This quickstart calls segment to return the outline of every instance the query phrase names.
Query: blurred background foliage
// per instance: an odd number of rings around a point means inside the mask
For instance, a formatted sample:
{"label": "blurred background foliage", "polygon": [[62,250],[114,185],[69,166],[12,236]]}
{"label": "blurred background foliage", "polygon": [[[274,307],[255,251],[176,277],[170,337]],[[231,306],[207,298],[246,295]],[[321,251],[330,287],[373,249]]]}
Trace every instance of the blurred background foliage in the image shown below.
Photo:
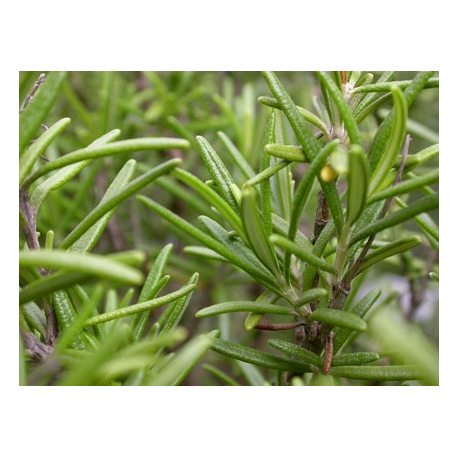
{"label": "blurred background foliage", "polygon": [[[239,149],[253,168],[258,169],[264,126],[271,109],[258,103],[257,97],[270,94],[260,72],[203,71],[193,72],[137,72],[70,72],[60,96],[48,117],[47,125],[68,116],[73,122],[47,149],[47,158],[52,159],[83,147],[113,128],[121,129],[120,140],[149,136],[162,137],[170,136],[187,138],[194,145],[196,135],[204,136],[220,155],[237,183],[241,185],[245,180],[234,166],[218,132],[223,132]],[[216,327],[221,329],[221,337],[260,349],[266,349],[266,339],[274,336],[267,331],[244,331],[243,314],[203,319],[194,318],[195,311],[212,304],[238,299],[253,300],[263,291],[251,279],[227,264],[198,258],[183,252],[184,245],[196,243],[140,204],[136,199],[131,198],[118,208],[93,253],[111,253],[135,248],[145,250],[151,263],[166,243],[173,243],[174,247],[167,269],[173,280],[166,287],[171,291],[183,285],[194,272],[201,273],[198,288],[181,323],[189,330],[189,337],[208,332]],[[375,287],[382,289],[384,298],[391,308],[400,310],[409,320],[417,322],[429,338],[438,343],[438,283],[428,277],[438,263],[436,252],[422,248],[384,262],[359,279],[363,284],[353,302]],[[40,212],[37,227],[44,246],[44,234],[53,229],[57,245],[98,202],[115,176],[132,154],[121,155],[96,161],[47,198]],[[211,212],[205,202],[170,175],[161,177],[142,192],[192,223],[197,223],[197,216]],[[414,132],[410,150],[414,153],[438,141],[439,119],[439,91],[424,90],[409,111],[409,120],[422,125],[419,133]],[[251,378],[256,378],[256,371],[264,371],[264,376],[272,382],[274,371],[264,370],[209,352],[199,366],[188,377],[184,383],[194,385],[212,385],[220,383],[214,374],[216,368],[231,374],[243,385]],[[140,171],[145,171],[172,157],[182,157],[182,167],[205,181],[211,178],[194,146],[185,152],[171,150],[159,153],[139,152],[134,155]],[[312,72],[275,72],[296,103],[313,111],[312,96],[320,94],[318,81]],[[365,119],[360,127],[366,142],[371,138],[390,106],[390,102]],[[20,72],[19,99],[20,107],[40,72]],[[365,351],[372,351],[373,343],[363,334],[354,345]],[[416,72],[397,72],[396,80],[411,80]],[[275,337],[293,340],[293,331],[275,332]],[[286,125],[287,143],[295,143],[294,133]],[[315,207],[312,201],[308,208],[310,224],[314,219]],[[439,166],[437,160],[426,163],[429,168]],[[299,164],[293,171],[298,174],[304,171]],[[153,309],[151,321],[161,312]],[[381,72],[373,72],[375,81]]]}

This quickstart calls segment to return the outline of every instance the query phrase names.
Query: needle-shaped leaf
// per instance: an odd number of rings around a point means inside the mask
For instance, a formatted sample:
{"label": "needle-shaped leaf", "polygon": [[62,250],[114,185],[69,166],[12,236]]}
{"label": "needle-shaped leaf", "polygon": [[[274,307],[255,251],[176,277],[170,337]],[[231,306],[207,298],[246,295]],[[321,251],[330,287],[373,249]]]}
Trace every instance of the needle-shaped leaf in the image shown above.
{"label": "needle-shaped leaf", "polygon": [[[85,252],[91,251],[101,236],[114,212],[116,208],[113,208],[98,220],[94,225],[72,244],[71,250],[84,253]],[[114,197],[125,188],[133,176],[136,168],[136,161],[132,159],[127,162],[113,180],[104,195],[100,201],[99,206],[101,206]]]}
{"label": "needle-shaped leaf", "polygon": [[85,253],[86,254],[56,250],[29,250],[19,252],[19,267],[40,267],[50,269],[59,269],[91,275],[109,280],[138,285],[142,283],[143,279],[142,273],[136,269],[115,261],[109,259],[105,256]]}
{"label": "needle-shaped leaf", "polygon": [[346,100],[345,99],[341,88],[336,85],[331,76],[324,72],[317,72],[320,81],[326,88],[329,94],[333,100],[339,112],[340,117],[344,124],[351,144],[356,145],[362,145],[361,137],[355,120]]}
{"label": "needle-shaped leaf", "polygon": [[70,124],[71,120],[70,118],[63,118],[55,123],[44,132],[40,136],[20,157],[19,162],[19,186],[21,186],[37,160],[44,152],[51,142]]}
{"label": "needle-shaped leaf", "polygon": [[[41,205],[49,193],[59,188],[65,184],[92,161],[89,159],[64,167],[56,172],[50,177],[38,185],[34,190],[30,197],[30,205],[38,212]],[[91,143],[91,146],[94,146],[109,143],[119,136],[121,132],[118,128],[109,132]]]}
{"label": "needle-shaped leaf", "polygon": [[176,168],[173,173],[178,179],[189,186],[193,189],[220,213],[223,218],[226,220],[242,239],[246,241],[245,235],[240,218],[230,205],[213,190],[207,185],[190,173],[180,168]]}
{"label": "needle-shaped leaf", "polygon": [[[390,92],[393,86],[394,85],[402,89],[407,88],[412,82],[412,80],[403,80],[405,81],[382,82],[378,82],[373,84],[362,86],[356,88],[351,92],[356,93],[379,92]],[[425,84],[424,88],[434,88],[439,87],[439,78],[430,78],[426,84]]]}
{"label": "needle-shaped leaf", "polygon": [[332,362],[332,367],[343,366],[349,366],[362,365],[371,363],[380,359],[380,354],[373,352],[356,352],[354,353],[348,353],[340,355],[334,356]]}
{"label": "needle-shaped leaf", "polygon": [[360,332],[364,332],[367,328],[366,322],[359,317],[352,313],[323,307],[315,310],[308,318],[309,322],[313,321],[317,321],[334,326],[341,327],[353,330]]}
{"label": "needle-shaped leaf", "polygon": [[312,372],[312,369],[309,364],[288,358],[278,356],[257,350],[251,348],[240,344],[234,343],[219,339],[214,339],[211,346],[212,350],[231,358],[253,364],[259,366],[282,371],[288,371],[300,373]]}
{"label": "needle-shaped leaf", "polygon": [[322,288],[313,288],[301,294],[295,303],[293,304],[295,308],[301,307],[302,305],[324,298],[328,296],[328,292],[326,289]]}
{"label": "needle-shaped leaf", "polygon": [[267,343],[271,347],[289,355],[296,359],[302,360],[313,365],[317,367],[321,367],[322,363],[320,357],[314,353],[306,349],[294,344],[287,341],[282,340],[278,339],[269,339]]}
{"label": "needle-shaped leaf", "polygon": [[230,186],[235,182],[220,157],[205,138],[198,136],[196,139],[198,150],[203,160],[219,191],[224,199],[234,210],[238,209],[237,203],[231,191]]}
{"label": "needle-shaped leaf", "polygon": [[397,225],[408,220],[421,213],[429,211],[439,207],[439,195],[437,192],[436,194],[423,197],[409,206],[393,213],[386,217],[371,224],[365,228],[359,231],[350,238],[350,245],[380,232],[386,229]]}
{"label": "needle-shaped leaf", "polygon": [[347,190],[347,211],[346,218],[347,224],[351,225],[358,219],[365,207],[368,182],[368,167],[364,151],[362,147],[353,144],[348,153],[349,159],[348,187]]}
{"label": "needle-shaped leaf", "polygon": [[240,172],[244,175],[246,179],[252,178],[255,174],[255,172],[242,154],[237,148],[234,144],[224,132],[219,131],[217,134],[219,138],[232,158],[234,162],[237,166]]}
{"label": "needle-shaped leaf", "polygon": [[290,164],[290,162],[286,160],[281,161],[277,162],[271,166],[269,166],[261,171],[260,173],[256,175],[246,182],[244,186],[254,186],[267,180],[272,176],[276,174],[276,173]]}
{"label": "needle-shaped leaf", "polygon": [[304,154],[301,146],[292,145],[272,144],[267,144],[264,149],[264,151],[272,156],[291,162],[306,162],[306,158]]}
{"label": "needle-shaped leaf", "polygon": [[278,265],[274,248],[268,237],[262,221],[256,200],[256,192],[254,188],[244,186],[242,193],[241,207],[243,226],[249,242],[254,251],[259,258],[277,278],[281,276]]}
{"label": "needle-shaped leaf", "polygon": [[170,171],[182,162],[177,158],[168,161],[155,167],[148,172],[142,175],[117,192],[111,197],[100,203],[82,220],[64,240],[60,245],[60,249],[69,248],[106,214],[126,199],[138,191],[158,177]]}
{"label": "needle-shaped leaf", "polygon": [[126,153],[130,153],[147,150],[185,149],[189,148],[189,142],[183,139],[165,138],[148,138],[124,140],[106,144],[89,146],[85,148],[78,150],[58,158],[48,163],[34,173],[26,182],[29,185],[37,179],[56,169],[85,160],[98,158]]}
{"label": "needle-shaped leaf", "polygon": [[201,318],[218,315],[226,313],[244,312],[263,313],[261,314],[269,313],[277,315],[294,315],[295,313],[290,309],[284,306],[254,301],[232,301],[217,304],[204,308],[198,311],[195,316]]}
{"label": "needle-shaped leaf", "polygon": [[404,365],[394,365],[392,366],[343,366],[331,368],[330,373],[331,375],[341,377],[353,379],[364,380],[387,381],[397,381],[418,380],[422,378],[421,373],[414,366]]}
{"label": "needle-shaped leaf", "polygon": [[196,288],[195,284],[182,287],[178,290],[151,300],[139,303],[126,307],[92,317],[85,321],[84,326],[92,326],[109,321],[119,319],[134,314],[143,312],[157,308],[172,302],[182,297],[187,295]]}
{"label": "needle-shaped leaf", "polygon": [[330,265],[323,259],[313,254],[312,250],[307,250],[300,247],[290,240],[284,237],[277,234],[273,234],[270,238],[271,242],[283,248],[288,252],[292,253],[304,261],[308,263],[321,270],[335,274],[337,272],[334,266]]}
{"label": "needle-shaped leaf", "polygon": [[50,72],[46,77],[43,83],[29,104],[24,109],[19,118],[19,153],[21,155],[34,137],[38,129],[45,119],[52,107],[59,94],[62,85],[66,77],[68,72]]}
{"label": "needle-shaped leaf", "polygon": [[412,237],[408,237],[397,240],[374,250],[369,254],[365,258],[363,262],[360,266],[356,274],[358,275],[365,270],[375,264],[377,264],[385,259],[408,250],[410,250],[422,243],[421,237],[415,236]]}
{"label": "needle-shaped leaf", "polygon": [[408,112],[407,114],[407,103],[403,93],[399,88],[393,87],[392,92],[394,107],[394,112],[391,132],[386,145],[386,148],[372,174],[370,179],[369,188],[369,195],[371,196],[379,189],[387,174],[393,165],[397,156],[400,151],[405,139]]}
{"label": "needle-shaped leaf", "polygon": [[263,75],[272,93],[277,100],[281,108],[285,113],[303,149],[303,151],[309,162],[318,154],[319,150],[318,143],[312,131],[285,89],[274,72],[262,72]]}

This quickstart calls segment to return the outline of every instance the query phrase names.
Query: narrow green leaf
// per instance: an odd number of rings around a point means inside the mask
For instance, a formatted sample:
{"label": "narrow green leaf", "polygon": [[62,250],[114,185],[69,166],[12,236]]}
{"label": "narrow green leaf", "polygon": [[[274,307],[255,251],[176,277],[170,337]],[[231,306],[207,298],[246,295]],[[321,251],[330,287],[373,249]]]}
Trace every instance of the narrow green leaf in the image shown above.
{"label": "narrow green leaf", "polygon": [[312,370],[308,364],[295,360],[274,355],[247,347],[243,345],[225,341],[220,339],[215,339],[211,346],[212,350],[225,356],[259,366],[282,371],[288,371],[300,373],[311,372]]}
{"label": "narrow green leaf", "polygon": [[[404,81],[382,82],[378,82],[373,84],[362,86],[356,88],[351,92],[355,93],[380,92],[390,92],[394,84],[401,89],[407,88],[412,82],[412,80],[406,80]],[[434,88],[439,87],[439,78],[430,78],[426,84],[425,84],[424,88]]]}
{"label": "narrow green leaf", "polygon": [[321,367],[322,363],[320,357],[314,353],[306,349],[294,344],[287,341],[282,340],[278,339],[269,339],[267,343],[271,347],[289,355],[296,359],[302,360],[317,367]]}
{"label": "narrow green leaf", "polygon": [[[33,191],[30,197],[30,204],[37,213],[41,205],[49,193],[61,187],[77,174],[92,161],[90,160],[86,160],[64,167],[56,172],[50,177],[38,185]],[[119,136],[121,132],[119,129],[115,129],[92,142],[90,146],[95,146],[109,143]]]}
{"label": "narrow green leaf", "polygon": [[[116,208],[113,208],[96,222],[94,225],[72,244],[71,249],[72,251],[81,252],[87,252],[92,250],[92,249],[100,238]],[[126,163],[116,176],[110,185],[99,203],[99,207],[114,197],[125,188],[133,176],[136,168],[136,161],[132,159],[126,162]]]}
{"label": "narrow green leaf", "polygon": [[21,186],[29,173],[30,173],[35,163],[44,152],[51,142],[70,124],[71,120],[70,118],[63,118],[50,127],[42,134],[34,142],[20,157],[19,162],[19,186]]}
{"label": "narrow green leaf", "polygon": [[234,144],[224,132],[219,131],[217,134],[220,139],[233,160],[235,164],[246,179],[252,178],[255,174],[255,172],[242,154],[237,148]]}
{"label": "narrow green leaf", "polygon": [[405,180],[398,184],[383,190],[374,194],[368,203],[371,204],[376,201],[388,199],[388,198],[403,194],[407,194],[411,192],[419,189],[424,186],[437,183],[439,182],[439,169],[435,169],[428,173]]}
{"label": "narrow green leaf", "polygon": [[46,318],[43,312],[33,301],[29,303],[25,304],[20,308],[20,312],[22,313],[26,320],[29,325],[36,330],[43,336],[46,334]]}
{"label": "narrow green leaf", "polygon": [[271,242],[283,248],[287,251],[295,255],[304,261],[308,263],[321,270],[332,273],[337,273],[335,267],[329,264],[323,259],[313,254],[312,250],[308,251],[299,247],[295,243],[288,239],[284,237],[277,234],[273,234],[270,238]]}
{"label": "narrow green leaf", "polygon": [[393,87],[392,94],[394,105],[394,111],[392,127],[389,138],[386,145],[385,151],[382,155],[370,178],[369,189],[369,195],[372,196],[379,188],[395,161],[396,157],[403,145],[406,133],[407,117],[408,116],[407,109],[407,102],[401,90],[397,87]]}
{"label": "narrow green leaf", "polygon": [[68,72],[50,72],[46,77],[43,83],[30,103],[24,108],[19,117],[19,153],[21,155],[34,137],[38,129],[45,119],[52,107],[59,94],[62,85],[66,77]]}
{"label": "narrow green leaf", "polygon": [[41,267],[49,269],[61,269],[85,274],[114,281],[118,281],[129,284],[141,284],[143,281],[143,276],[141,272],[133,268],[109,259],[105,256],[93,254],[85,254],[54,250],[30,250],[19,252],[19,267]]}
{"label": "narrow green leaf", "polygon": [[228,262],[228,260],[213,250],[204,247],[198,246],[187,246],[183,248],[183,252],[189,254],[201,257],[207,259],[220,262]]}
{"label": "narrow green leaf", "polygon": [[[368,157],[371,169],[373,171],[377,168],[382,156],[386,154],[388,143],[393,131],[395,111],[394,106],[390,113],[380,126],[375,137],[372,142],[369,150]],[[434,72],[419,72],[409,85],[404,91],[404,95],[407,107],[410,107],[413,102],[422,90],[429,79],[433,76]],[[401,89],[395,88],[399,91]]]}
{"label": "narrow green leaf", "polygon": [[334,376],[362,380],[392,381],[417,380],[423,378],[419,372],[415,367],[406,365],[399,365],[397,366],[343,366],[331,368],[330,374]]}
{"label": "narrow green leaf", "polygon": [[303,151],[309,162],[318,154],[319,150],[318,143],[312,131],[287,92],[280,82],[274,72],[261,72],[266,81],[272,93],[277,100],[281,108],[285,113],[303,149]]}
{"label": "narrow green leaf", "polygon": [[347,224],[351,225],[358,219],[365,207],[368,182],[368,166],[363,148],[353,144],[348,153],[349,157],[349,169],[347,195],[347,211],[346,218]]}
{"label": "narrow green leaf", "polygon": [[172,302],[188,294],[197,287],[193,284],[182,287],[178,290],[155,299],[143,302],[110,312],[98,315],[85,321],[84,326],[86,327],[95,325],[120,318],[160,307],[164,305]]}
{"label": "narrow green leaf", "polygon": [[107,144],[86,147],[63,156],[47,164],[35,172],[27,181],[28,185],[44,175],[52,171],[63,167],[72,164],[85,160],[99,158],[118,154],[131,153],[148,150],[186,149],[190,146],[187,140],[170,138],[145,138],[139,139],[123,140]]}
{"label": "narrow green leaf", "polygon": [[109,198],[99,203],[73,230],[64,240],[59,247],[62,249],[69,248],[79,239],[95,224],[106,214],[126,199],[138,191],[158,177],[170,171],[182,162],[177,158],[168,161],[155,167],[148,172],[142,175],[133,181]]}
{"label": "narrow green leaf", "polygon": [[202,318],[227,313],[244,312],[263,313],[261,314],[269,313],[279,315],[294,315],[295,313],[290,309],[284,306],[254,301],[231,301],[217,304],[201,309],[194,315],[198,318]]}
{"label": "narrow green leaf", "polygon": [[259,258],[277,278],[281,277],[274,248],[266,233],[256,201],[256,191],[251,187],[243,186],[241,208],[243,226],[249,242],[254,251]]}
{"label": "narrow green leaf", "polygon": [[244,322],[244,328],[247,332],[251,331],[256,328],[256,327],[261,321],[264,316],[264,313],[256,313],[250,312],[246,317],[245,321]]}
{"label": "narrow green leaf", "polygon": [[290,164],[290,161],[282,160],[264,169],[258,174],[253,177],[244,184],[245,187],[252,187],[258,184],[268,180],[272,176],[276,174],[276,173]]}
{"label": "narrow green leaf", "polygon": [[235,182],[221,159],[216,152],[205,138],[198,136],[196,139],[198,150],[205,164],[217,187],[224,199],[235,211],[239,208],[231,192],[230,185]]}
{"label": "narrow green leaf", "polygon": [[[43,277],[29,284],[19,292],[19,302],[22,304],[40,298],[58,290],[65,289],[71,286],[88,282],[97,278],[92,274],[71,271],[69,272],[61,272]],[[106,256],[107,260],[112,260],[121,263],[138,267],[142,265],[145,259],[144,253],[140,251],[133,251],[118,253]],[[82,253],[78,256],[84,256]]]}
{"label": "narrow green leaf", "polygon": [[240,236],[245,241],[246,239],[241,220],[237,214],[229,204],[207,185],[202,182],[192,174],[180,168],[176,168],[173,173],[178,179],[193,189],[211,205],[212,205]]}
{"label": "narrow green leaf", "polygon": [[[327,136],[328,134],[326,125],[320,118],[309,111],[299,106],[295,106],[303,118],[318,128]],[[262,96],[258,98],[259,103],[273,108],[282,109],[282,108],[277,100],[270,97]]]}
{"label": "narrow green leaf", "polygon": [[[361,318],[364,318],[380,296],[382,291],[378,289],[374,289],[368,293],[352,308],[349,311],[353,314]],[[358,334],[347,328],[339,328],[335,330],[334,341],[334,352],[337,353],[340,349],[345,348],[354,340]]]}
{"label": "narrow green leaf", "polygon": [[439,204],[439,195],[437,192],[436,194],[427,196],[420,199],[415,202],[408,207],[395,212],[386,217],[371,224],[365,228],[359,231],[351,237],[350,244],[348,245],[352,245],[357,242],[380,232],[386,229],[397,225],[408,220],[421,213],[438,208]]}
{"label": "narrow green leaf", "polygon": [[292,145],[274,144],[267,144],[264,149],[264,151],[272,156],[291,162],[306,162],[306,158],[304,154],[301,146]]}
{"label": "narrow green leaf", "polygon": [[[187,295],[180,298],[172,308],[172,310],[166,321],[162,327],[160,334],[170,331],[176,327],[181,319],[187,308],[192,298],[194,290],[187,294]],[[197,286],[199,278],[199,273],[194,273],[188,281],[187,286],[193,285]]]}
{"label": "narrow green leaf", "polygon": [[158,386],[175,386],[181,384],[186,377],[195,366],[202,358],[210,348],[214,339],[211,334],[196,337],[188,343],[169,361],[165,367],[151,378],[148,382],[149,385]]}
{"label": "narrow green leaf", "polygon": [[422,243],[421,237],[415,236],[400,239],[390,243],[380,248],[373,250],[370,254],[366,256],[363,262],[359,268],[356,275],[358,275],[365,270],[373,265],[378,263],[385,259],[405,251],[410,250]]}
{"label": "narrow green leaf", "polygon": [[298,308],[305,304],[307,304],[315,301],[319,299],[325,298],[328,296],[328,292],[326,289],[322,288],[313,288],[306,291],[300,295],[297,301],[293,304],[295,308]]}
{"label": "narrow green leaf", "polygon": [[317,308],[308,318],[309,322],[313,321],[317,321],[334,326],[341,327],[354,330],[360,332],[364,332],[367,328],[366,322],[354,314],[349,312],[338,310],[326,308]]}
{"label": "narrow green leaf", "polygon": [[338,87],[329,75],[324,72],[317,72],[320,82],[325,86],[337,107],[341,118],[345,125],[346,130],[351,144],[362,146],[362,140],[355,120],[346,101],[342,92],[341,87]]}
{"label": "narrow green leaf", "polygon": [[354,353],[348,353],[340,355],[334,356],[332,362],[332,367],[343,366],[354,366],[363,365],[371,363],[380,359],[380,354],[373,352],[356,352]]}

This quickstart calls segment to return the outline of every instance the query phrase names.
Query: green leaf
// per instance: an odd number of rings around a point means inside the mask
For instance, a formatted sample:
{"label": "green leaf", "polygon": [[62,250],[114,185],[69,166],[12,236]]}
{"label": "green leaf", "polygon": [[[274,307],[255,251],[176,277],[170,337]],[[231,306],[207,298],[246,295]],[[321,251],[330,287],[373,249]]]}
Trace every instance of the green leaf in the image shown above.
{"label": "green leaf", "polygon": [[334,356],[332,362],[332,367],[343,366],[354,366],[363,365],[371,363],[380,359],[380,354],[373,352],[356,352],[354,353],[348,353],[341,355]]}
{"label": "green leaf", "polygon": [[[30,205],[35,209],[36,213],[49,193],[59,188],[65,184],[91,162],[91,160],[86,160],[64,167],[56,172],[50,177],[38,185],[34,190],[30,197]],[[119,136],[121,132],[119,129],[115,129],[92,142],[90,146],[94,146],[109,143]]]}
{"label": "green leaf", "polygon": [[243,345],[225,341],[220,339],[215,339],[211,346],[212,350],[225,356],[259,366],[282,371],[288,371],[300,373],[311,372],[312,370],[308,364],[295,360],[274,355],[247,347]]}
{"label": "green leaf", "polygon": [[317,367],[321,367],[322,363],[320,357],[314,353],[290,342],[278,339],[269,339],[267,343],[271,347],[282,352],[287,354],[295,359],[302,360]]}
{"label": "green leaf", "polygon": [[95,224],[105,215],[129,197],[144,187],[152,181],[163,174],[167,173],[180,164],[181,160],[177,158],[168,161],[155,167],[148,172],[142,175],[117,192],[109,198],[100,202],[73,230],[64,240],[59,247],[62,249],[69,248],[79,239]]}
{"label": "green leaf", "polygon": [[[38,279],[29,284],[20,291],[19,296],[20,305],[21,304],[40,298],[55,291],[68,288],[68,287],[90,281],[97,277],[92,274],[71,271],[69,272],[61,272]],[[106,256],[107,260],[112,260],[121,263],[140,267],[143,263],[145,259],[144,253],[140,251],[131,251],[118,253]],[[84,254],[79,254],[79,256],[84,256]]]}
{"label": "green leaf", "polygon": [[285,113],[293,130],[295,133],[303,149],[303,151],[309,163],[318,154],[319,150],[318,143],[312,131],[287,92],[280,82],[274,72],[261,72],[266,81],[272,93],[277,100],[281,108]]}
{"label": "green leaf", "polygon": [[415,367],[406,365],[400,365],[396,366],[343,366],[331,368],[330,373],[331,375],[353,379],[363,380],[394,381],[417,380],[422,378],[420,373]]}
{"label": "green leaf", "polygon": [[177,178],[197,192],[211,205],[212,205],[231,226],[244,240],[246,239],[241,220],[237,214],[229,204],[207,185],[202,182],[192,174],[180,168],[176,168],[173,173]]}
{"label": "green leaf", "polygon": [[194,315],[198,318],[202,318],[226,313],[243,312],[251,312],[264,314],[269,313],[279,315],[295,315],[295,313],[290,309],[284,306],[254,301],[231,301],[217,304],[201,309]]}
{"label": "green leaf", "polygon": [[20,157],[19,162],[19,186],[21,186],[37,160],[44,152],[51,142],[70,124],[71,120],[70,118],[63,118],[47,129]]}
{"label": "green leaf", "polygon": [[351,225],[358,219],[365,207],[368,182],[368,166],[363,148],[353,144],[349,151],[349,169],[347,195],[347,213],[346,218],[347,224]]}
{"label": "green leaf", "polygon": [[401,90],[397,87],[393,87],[392,92],[394,107],[393,106],[394,112],[392,126],[385,150],[380,159],[371,176],[369,186],[369,196],[372,196],[375,192],[379,190],[380,186],[393,165],[397,155],[402,147],[405,138],[408,112],[407,102]]}
{"label": "green leaf", "polygon": [[48,163],[37,171],[27,180],[28,186],[37,179],[46,174],[54,170],[59,169],[65,166],[85,160],[99,158],[119,154],[130,153],[147,150],[187,149],[190,143],[183,139],[165,138],[145,138],[139,139],[123,140],[106,144],[89,146],[85,148],[78,150],[58,158],[53,161]]}
{"label": "green leaf", "polygon": [[25,149],[33,139],[38,129],[45,119],[51,109],[59,94],[62,85],[66,77],[68,72],[50,72],[39,89],[34,97],[28,105],[21,113],[19,117],[19,152],[21,156]]}
{"label": "green leaf", "polygon": [[[377,289],[374,289],[368,293],[353,307],[349,311],[353,314],[363,319],[381,295],[381,290]],[[334,352],[336,353],[342,348],[346,348],[354,339],[358,334],[347,328],[339,328],[335,330],[334,341]]]}
{"label": "green leaf", "polygon": [[175,386],[181,384],[189,373],[208,351],[214,340],[213,333],[196,337],[188,343],[175,355],[170,359],[165,367],[156,374],[153,375],[148,381],[148,385],[159,386]]}
{"label": "green leaf", "polygon": [[384,200],[398,195],[407,194],[419,189],[424,186],[437,183],[439,182],[439,169],[435,169],[428,173],[405,180],[402,182],[374,194],[368,203],[369,205],[375,202],[380,200]]}
{"label": "green leaf", "polygon": [[291,162],[284,160],[276,163],[264,169],[258,174],[253,177],[244,184],[244,187],[252,187],[267,180],[278,172],[282,169],[289,165]]}
{"label": "green leaf", "polygon": [[231,377],[216,367],[212,365],[208,364],[204,364],[203,363],[202,368],[223,382],[228,386],[240,386],[240,384]]}
{"label": "green leaf", "polygon": [[234,210],[238,211],[238,206],[229,186],[235,182],[221,159],[205,138],[198,136],[196,139],[199,152],[210,174],[215,182],[217,187],[224,199]]}
{"label": "green leaf", "polygon": [[346,130],[351,144],[362,146],[362,142],[356,122],[345,99],[340,86],[340,89],[326,72],[317,72],[320,81],[326,88],[334,102],[339,112],[341,118],[345,125]]}
{"label": "green leaf", "polygon": [[321,270],[332,273],[337,273],[335,267],[329,264],[323,259],[313,254],[312,250],[307,250],[299,247],[295,243],[288,239],[284,237],[277,234],[274,234],[268,238],[270,238],[271,242],[283,248],[287,251],[294,254],[299,258],[311,265]]}
{"label": "green leaf", "polygon": [[317,321],[334,326],[341,327],[353,330],[360,332],[364,332],[367,328],[366,322],[354,314],[349,312],[338,310],[326,308],[317,308],[308,318],[308,322]]}
{"label": "green leaf", "polygon": [[178,290],[155,299],[143,302],[110,312],[98,315],[85,321],[84,325],[85,327],[97,325],[109,321],[119,319],[124,317],[156,308],[172,302],[182,297],[187,295],[196,288],[195,284],[182,287]]}
{"label": "green leaf", "polygon": [[366,269],[373,265],[378,263],[387,258],[408,250],[410,250],[422,243],[422,237],[414,236],[412,237],[408,237],[397,240],[377,249],[373,250],[370,254],[366,256],[363,262],[360,266],[356,274],[357,276]]}
{"label": "green leaf", "polygon": [[259,258],[269,269],[275,277],[279,278],[281,277],[276,256],[273,245],[269,240],[261,218],[261,216],[256,201],[256,191],[251,187],[244,186],[242,193],[241,209],[243,226],[249,242],[254,251]]}
{"label": "green leaf", "polygon": [[295,308],[298,308],[305,304],[307,304],[311,302],[313,302],[319,299],[325,298],[328,296],[328,292],[326,289],[322,288],[313,288],[306,291],[300,295],[297,301],[293,304]]}
{"label": "green leaf", "polygon": [[19,252],[19,267],[40,267],[50,269],[58,269],[67,270],[73,272],[80,272],[84,274],[119,282],[137,285],[143,283],[143,276],[141,272],[133,268],[109,259],[105,256],[93,254],[85,254],[54,250],[30,250]]}
{"label": "green leaf", "polygon": [[[169,314],[167,319],[162,327],[160,334],[162,334],[176,328],[183,315],[187,308],[192,298],[194,291],[191,291],[188,295],[181,297],[172,308],[171,313]],[[188,281],[187,285],[193,285],[197,286],[199,278],[199,273],[194,273]]]}
{"label": "green leaf", "polygon": [[[114,212],[116,208],[113,208],[96,222],[94,225],[72,244],[71,249],[72,251],[81,252],[87,252],[92,250],[101,236]],[[110,185],[98,205],[101,206],[121,192],[127,185],[133,176],[136,168],[136,161],[132,159],[126,162],[126,163],[116,176]]]}
{"label": "green leaf", "polygon": [[[306,162],[306,158],[304,154],[301,146],[292,145],[274,144],[267,144],[264,149],[265,152],[271,155],[289,162]],[[284,165],[288,165],[287,163]]]}
{"label": "green leaf", "polygon": [[418,200],[406,208],[395,212],[386,217],[371,224],[365,228],[359,231],[351,237],[349,246],[357,242],[380,232],[386,229],[402,223],[421,213],[438,208],[439,204],[439,195],[437,192],[436,194],[424,197]]}
{"label": "green leaf", "polygon": [[[394,84],[401,89],[404,89],[409,86],[412,82],[412,80],[406,80],[404,81],[382,82],[378,82],[373,84],[362,86],[356,88],[352,91],[355,95],[357,93],[378,92],[390,92]],[[425,84],[424,88],[434,88],[439,87],[439,78],[430,78],[426,84]]]}

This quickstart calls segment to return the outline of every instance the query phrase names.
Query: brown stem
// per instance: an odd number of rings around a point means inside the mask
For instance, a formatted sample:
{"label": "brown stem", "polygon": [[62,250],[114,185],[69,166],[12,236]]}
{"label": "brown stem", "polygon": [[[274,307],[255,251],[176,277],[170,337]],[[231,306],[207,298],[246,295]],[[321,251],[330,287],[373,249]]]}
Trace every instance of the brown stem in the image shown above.
{"label": "brown stem", "polygon": [[263,330],[275,331],[280,330],[287,330],[296,328],[300,326],[305,326],[305,323],[301,322],[293,322],[295,323],[276,324],[262,323],[258,323],[255,327],[256,329]]}

